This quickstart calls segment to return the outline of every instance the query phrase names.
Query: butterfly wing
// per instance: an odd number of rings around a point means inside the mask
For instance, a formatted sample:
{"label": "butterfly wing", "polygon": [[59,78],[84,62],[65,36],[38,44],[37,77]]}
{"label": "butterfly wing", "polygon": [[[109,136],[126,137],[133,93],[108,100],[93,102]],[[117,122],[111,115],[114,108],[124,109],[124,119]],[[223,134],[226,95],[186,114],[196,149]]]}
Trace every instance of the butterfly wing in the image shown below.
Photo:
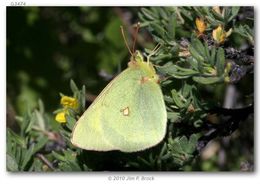
{"label": "butterfly wing", "polygon": [[98,104],[96,105],[90,106],[90,107],[80,118],[77,122],[73,130],[72,136],[71,139],[72,144],[80,148],[88,150],[103,151],[107,151],[116,149],[104,138],[104,137],[102,129],[100,123],[101,119],[100,121],[101,110],[98,106],[100,105]]}
{"label": "butterfly wing", "polygon": [[81,148],[89,150],[105,151],[112,150],[118,150],[126,152],[132,152],[146,149],[159,143],[165,135],[166,129],[166,111],[162,93],[160,87],[156,82],[150,81],[142,82],[142,78],[146,76],[145,72],[138,68],[128,68],[119,75],[112,81],[106,87],[87,110],[81,117],[74,128],[71,141],[75,145]]}
{"label": "butterfly wing", "polygon": [[80,148],[88,150],[103,151],[116,150],[116,148],[112,145],[104,138],[103,131],[101,127],[101,121],[102,113],[105,108],[104,104],[103,106],[103,101],[110,91],[114,86],[118,86],[118,80],[120,83],[121,76],[126,72],[124,71],[119,75],[112,81],[107,85],[95,100],[83,114],[76,123],[73,130],[71,139],[71,143],[76,146]]}
{"label": "butterfly wing", "polygon": [[[104,99],[111,94],[111,91],[116,92],[112,90],[117,90],[122,87],[122,83],[124,84],[125,77],[132,74],[130,70],[126,69],[107,85],[95,100],[83,114],[79,119],[75,125],[72,133],[71,142],[74,145],[80,148],[88,150],[103,151],[115,150],[119,149],[115,147],[104,137],[102,126],[101,128],[101,120],[103,122],[104,112],[108,112],[107,109],[107,105],[104,104]],[[116,96],[112,102],[116,103]]]}
{"label": "butterfly wing", "polygon": [[147,75],[140,69],[129,69],[130,72],[120,78],[120,81],[117,87],[113,87],[110,91],[104,98],[102,101],[104,105],[100,122],[102,127],[104,136],[106,140],[121,151],[127,152],[131,152],[143,150],[159,143],[165,135],[167,118],[165,105],[160,87],[155,81],[149,81],[143,82],[142,79]]}

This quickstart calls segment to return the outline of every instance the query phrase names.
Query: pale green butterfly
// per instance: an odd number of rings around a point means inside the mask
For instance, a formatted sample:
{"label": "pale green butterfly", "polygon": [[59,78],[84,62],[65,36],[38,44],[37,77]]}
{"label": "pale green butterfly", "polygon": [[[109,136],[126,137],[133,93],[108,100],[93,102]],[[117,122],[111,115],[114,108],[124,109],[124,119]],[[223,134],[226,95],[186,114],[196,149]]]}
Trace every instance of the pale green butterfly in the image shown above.
{"label": "pale green butterfly", "polygon": [[[159,82],[159,78],[153,66],[149,61],[149,55],[147,58],[147,62],[144,61],[143,57],[139,51],[132,53],[126,41],[122,27],[121,28],[123,37],[127,47],[132,56],[127,69],[122,72],[110,82],[78,120],[73,130],[71,140],[72,144],[82,149],[98,151],[103,151],[118,150],[124,152],[134,152],[144,150],[153,146],[161,142],[164,137],[166,132],[167,116],[166,109],[161,89],[158,83]],[[155,53],[156,49],[151,54],[151,55]],[[138,27],[135,32],[138,33]]]}

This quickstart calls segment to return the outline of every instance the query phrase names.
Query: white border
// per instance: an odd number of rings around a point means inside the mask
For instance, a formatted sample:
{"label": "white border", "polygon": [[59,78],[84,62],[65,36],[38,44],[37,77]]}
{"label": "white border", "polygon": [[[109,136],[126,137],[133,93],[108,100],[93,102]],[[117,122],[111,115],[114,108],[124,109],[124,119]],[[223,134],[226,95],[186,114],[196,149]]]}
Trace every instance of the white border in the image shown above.
{"label": "white border", "polygon": [[[28,186],[33,185],[53,186],[57,185],[62,186],[79,184],[90,185],[94,184],[103,185],[113,185],[117,184],[124,185],[142,184],[157,185],[208,185],[212,186],[229,185],[256,185],[260,183],[259,170],[259,163],[258,159],[259,153],[259,131],[258,122],[259,108],[258,110],[259,100],[257,99],[259,91],[259,86],[257,86],[257,82],[259,82],[259,76],[257,72],[260,72],[257,63],[259,50],[256,46],[255,57],[255,69],[255,101],[256,99],[255,108],[255,173],[231,173],[227,172],[213,173],[202,173],[198,172],[194,173],[167,172],[153,173],[126,173],[122,172],[94,173],[26,173],[17,173],[15,174],[6,172],[5,145],[6,144],[5,137],[6,123],[5,119],[6,109],[6,6],[10,6],[12,1],[9,0],[4,2],[0,0],[0,18],[1,22],[0,29],[0,56],[1,60],[0,73],[0,85],[2,85],[0,92],[0,103],[1,107],[0,118],[1,133],[0,138],[0,171],[1,169],[0,178],[1,185],[14,185],[19,186],[24,185]],[[83,0],[64,0],[60,1],[54,0],[43,0],[39,1],[25,0],[27,6],[111,6],[139,6],[143,5],[152,6],[167,6],[171,5],[180,6],[211,6],[215,5],[246,6],[255,6],[255,26],[256,34],[259,26],[259,0],[244,1],[240,0],[233,1],[217,0],[198,0],[194,1],[188,0],[159,0],[126,0],[118,2],[114,1],[98,0],[89,1]],[[114,176],[115,175],[123,176],[152,175],[154,176],[154,181],[128,181],[109,181],[108,179],[110,175]],[[256,43],[259,43],[259,37],[256,35]]]}
{"label": "white border", "polygon": [[217,0],[219,1],[211,0],[198,0],[194,1],[188,0],[173,0],[175,1],[167,0],[141,0],[143,1],[137,0],[126,0],[122,1],[110,0],[93,0],[95,1],[87,0],[72,0],[74,1],[68,0],[39,0],[35,1],[31,0],[23,0],[25,1],[20,0],[18,1],[6,0],[5,2],[1,2],[2,5],[6,6],[10,6],[12,1],[13,2],[26,2],[26,6],[145,6],[143,5],[152,6],[205,6],[252,6],[257,4],[257,0],[251,0],[245,1],[241,0],[233,1]]}

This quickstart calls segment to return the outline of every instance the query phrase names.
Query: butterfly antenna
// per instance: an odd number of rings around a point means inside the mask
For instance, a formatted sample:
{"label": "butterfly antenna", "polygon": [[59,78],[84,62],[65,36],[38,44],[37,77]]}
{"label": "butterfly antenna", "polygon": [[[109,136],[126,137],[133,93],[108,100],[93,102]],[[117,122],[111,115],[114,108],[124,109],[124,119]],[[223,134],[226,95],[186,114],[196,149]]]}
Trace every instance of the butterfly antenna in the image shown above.
{"label": "butterfly antenna", "polygon": [[140,26],[140,22],[139,22],[135,25],[136,29],[135,27],[134,40],[132,49],[133,53],[135,51],[135,47],[138,34]]}
{"label": "butterfly antenna", "polygon": [[129,46],[126,40],[125,33],[124,35],[124,30],[122,26],[120,26],[121,32],[122,35],[126,46],[129,51],[129,52],[133,57],[133,52],[131,51]]}
{"label": "butterfly antenna", "polygon": [[155,46],[155,47],[147,57],[147,61],[149,64],[150,57],[156,53],[157,53],[161,46],[159,43]]}

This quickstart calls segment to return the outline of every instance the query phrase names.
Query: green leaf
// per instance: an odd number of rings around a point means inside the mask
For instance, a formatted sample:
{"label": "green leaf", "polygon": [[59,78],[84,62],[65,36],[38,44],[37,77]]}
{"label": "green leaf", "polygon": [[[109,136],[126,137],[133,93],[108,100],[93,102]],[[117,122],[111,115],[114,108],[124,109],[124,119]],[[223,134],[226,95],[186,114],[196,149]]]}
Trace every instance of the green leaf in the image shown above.
{"label": "green leaf", "polygon": [[166,32],[162,26],[156,23],[151,22],[150,24],[154,31],[158,34],[159,34],[160,37],[163,38],[165,37],[165,34]]}
{"label": "green leaf", "polygon": [[217,54],[217,63],[216,61],[217,72],[218,76],[220,76],[224,73],[225,59],[225,53],[223,48],[219,48]]}
{"label": "green leaf", "polygon": [[215,66],[216,60],[215,61],[216,53],[216,49],[217,48],[213,47],[211,49],[210,64],[213,66]]}
{"label": "green leaf", "polygon": [[185,105],[182,101],[180,97],[174,88],[171,92],[172,94],[172,98],[175,103],[179,108],[183,108]]}
{"label": "green leaf", "polygon": [[71,169],[71,171],[82,171],[80,166],[75,162],[69,162],[67,163],[68,165]]}
{"label": "green leaf", "polygon": [[188,83],[185,81],[183,86],[182,87],[181,91],[183,91],[180,93],[184,96],[182,97],[188,97],[190,94],[192,90],[192,86]]}
{"label": "green leaf", "polygon": [[178,6],[178,10],[180,10],[181,15],[187,19],[188,19],[189,22],[193,22],[194,19],[192,15],[190,10],[186,10],[184,7],[180,8]]}
{"label": "green leaf", "polygon": [[151,20],[155,20],[159,17],[155,15],[157,14],[155,14],[151,11],[146,8],[141,8],[141,12],[142,12],[145,17],[146,15],[146,18]]}
{"label": "green leaf", "polygon": [[232,6],[231,11],[231,15],[228,19],[228,23],[229,22],[233,20],[236,15],[237,17],[238,11],[239,13],[240,7],[238,6]]}
{"label": "green leaf", "polygon": [[177,24],[176,15],[174,14],[173,13],[170,17],[170,18],[167,30],[169,31],[167,32],[169,36],[169,37],[171,40],[175,40],[176,28]]}
{"label": "green leaf", "polygon": [[193,79],[193,80],[198,83],[203,84],[213,84],[218,83],[223,81],[225,79],[222,77],[201,77],[195,76],[191,78]]}
{"label": "green leaf", "polygon": [[220,21],[215,19],[212,15],[208,15],[207,17],[206,15],[206,18],[211,25],[212,27],[216,27],[221,24],[222,24],[224,23]]}
{"label": "green leaf", "polygon": [[192,57],[190,57],[186,59],[187,61],[191,66],[194,70],[198,71],[199,69],[199,64],[197,60]]}
{"label": "green leaf", "polygon": [[184,68],[177,65],[174,65],[174,69],[175,68],[179,71],[175,72],[180,75],[189,76],[195,75],[200,73],[199,72],[195,70],[188,68]]}
{"label": "green leaf", "polygon": [[191,43],[192,47],[196,50],[197,54],[198,52],[200,56],[206,56],[205,49],[204,45],[202,43],[199,39],[195,38],[193,38]]}
{"label": "green leaf", "polygon": [[30,171],[39,172],[43,171],[42,168],[43,164],[41,160],[37,159],[35,159],[35,161],[33,163]]}
{"label": "green leaf", "polygon": [[181,118],[180,115],[180,113],[176,112],[167,112],[167,118],[173,123],[177,121]]}
{"label": "green leaf", "polygon": [[[59,169],[63,171],[82,171],[82,170],[81,166],[77,163],[76,154],[77,153],[69,149],[67,149],[63,151],[63,155],[60,154],[55,152],[56,151],[52,151],[52,155],[58,160],[62,162],[59,163]],[[87,166],[82,166],[85,167]]]}
{"label": "green leaf", "polygon": [[201,135],[196,134],[192,134],[189,139],[189,143],[187,145],[186,152],[190,153],[191,155],[196,149],[197,142],[200,136]]}
{"label": "green leaf", "polygon": [[36,116],[37,120],[37,122],[36,122],[41,130],[45,131],[45,121],[42,114],[37,110],[34,111],[34,112]]}
{"label": "green leaf", "polygon": [[63,155],[62,155],[54,151],[52,151],[52,154],[57,160],[64,161],[65,163],[66,159]]}
{"label": "green leaf", "polygon": [[68,147],[67,149],[63,151],[64,155],[65,156],[67,161],[75,161],[76,159],[76,153],[70,149]]}
{"label": "green leaf", "polygon": [[[224,23],[225,20],[224,19],[221,14],[217,13],[217,12],[213,10],[210,12],[212,12],[215,18],[216,19]],[[213,18],[211,14],[210,17],[212,17]]]}
{"label": "green leaf", "polygon": [[157,7],[159,8],[155,10],[158,10],[159,14],[162,19],[166,20],[170,17],[168,17],[169,15],[168,16],[168,11],[165,10],[167,9],[161,8]]}
{"label": "green leaf", "polygon": [[44,105],[41,99],[39,99],[38,102],[39,107],[39,111],[41,114],[45,114],[43,113],[45,112]]}
{"label": "green leaf", "polygon": [[78,92],[76,91],[80,91],[79,90],[74,81],[71,79],[70,82],[70,87],[73,93]]}
{"label": "green leaf", "polygon": [[26,148],[26,142],[24,138],[18,135],[10,129],[8,127],[7,131],[9,139],[7,140],[14,140],[14,142],[21,146],[21,147]]}
{"label": "green leaf", "polygon": [[83,112],[85,110],[86,96],[86,89],[84,84],[81,91],[81,105]]}
{"label": "green leaf", "polygon": [[169,138],[168,141],[168,148],[169,150],[167,154],[165,155],[168,155],[168,159],[170,157],[172,157],[175,163],[181,165],[181,166],[193,158],[193,154],[196,150],[197,141],[199,137],[200,136],[196,134],[192,134],[189,139],[185,136],[174,138],[176,139]]}
{"label": "green leaf", "polygon": [[6,144],[6,152],[11,154],[12,152],[12,148],[13,144],[12,146],[13,143],[11,139],[12,138],[10,132],[8,132],[8,130],[11,130],[7,128],[7,132],[6,139],[7,143]]}
{"label": "green leaf", "polygon": [[35,144],[31,145],[29,149],[25,151],[22,162],[21,168],[23,171],[26,167],[26,166],[31,159],[33,155],[34,149],[34,145]]}
{"label": "green leaf", "polygon": [[193,7],[193,11],[194,9],[196,13],[199,17],[204,17],[204,13],[202,12],[202,8],[198,7]]}
{"label": "green leaf", "polygon": [[19,171],[17,162],[16,161],[14,157],[9,154],[6,154],[7,171],[13,171],[11,172]]}
{"label": "green leaf", "polygon": [[189,49],[190,52],[193,57],[199,62],[204,62],[204,60],[203,56],[201,56],[193,46],[190,46]]}
{"label": "green leaf", "polygon": [[247,25],[239,25],[239,27],[235,27],[234,32],[235,32],[244,37],[253,45],[254,45],[254,33],[252,29]]}
{"label": "green leaf", "polygon": [[33,126],[34,125],[35,125],[37,119],[36,118],[36,113],[34,113],[36,112],[32,113],[32,115],[30,119],[30,121],[25,130],[25,134],[26,133],[30,132]]}
{"label": "green leaf", "polygon": [[34,147],[32,153],[34,154],[44,147],[47,142],[48,142],[48,138],[44,136],[40,138]]}
{"label": "green leaf", "polygon": [[157,67],[157,69],[160,73],[167,74],[175,78],[180,79],[184,79],[189,77],[195,75],[199,74],[199,72],[189,68],[184,68],[177,65],[174,65],[170,63],[168,63],[163,66],[161,66]]}
{"label": "green leaf", "polygon": [[30,121],[31,117],[31,115],[32,113],[28,110],[24,116],[23,117],[21,121],[21,136],[24,136],[25,135],[25,131]]}
{"label": "green leaf", "polygon": [[67,123],[67,127],[72,131],[74,126],[76,122],[76,119],[73,117],[69,115],[66,116]]}

